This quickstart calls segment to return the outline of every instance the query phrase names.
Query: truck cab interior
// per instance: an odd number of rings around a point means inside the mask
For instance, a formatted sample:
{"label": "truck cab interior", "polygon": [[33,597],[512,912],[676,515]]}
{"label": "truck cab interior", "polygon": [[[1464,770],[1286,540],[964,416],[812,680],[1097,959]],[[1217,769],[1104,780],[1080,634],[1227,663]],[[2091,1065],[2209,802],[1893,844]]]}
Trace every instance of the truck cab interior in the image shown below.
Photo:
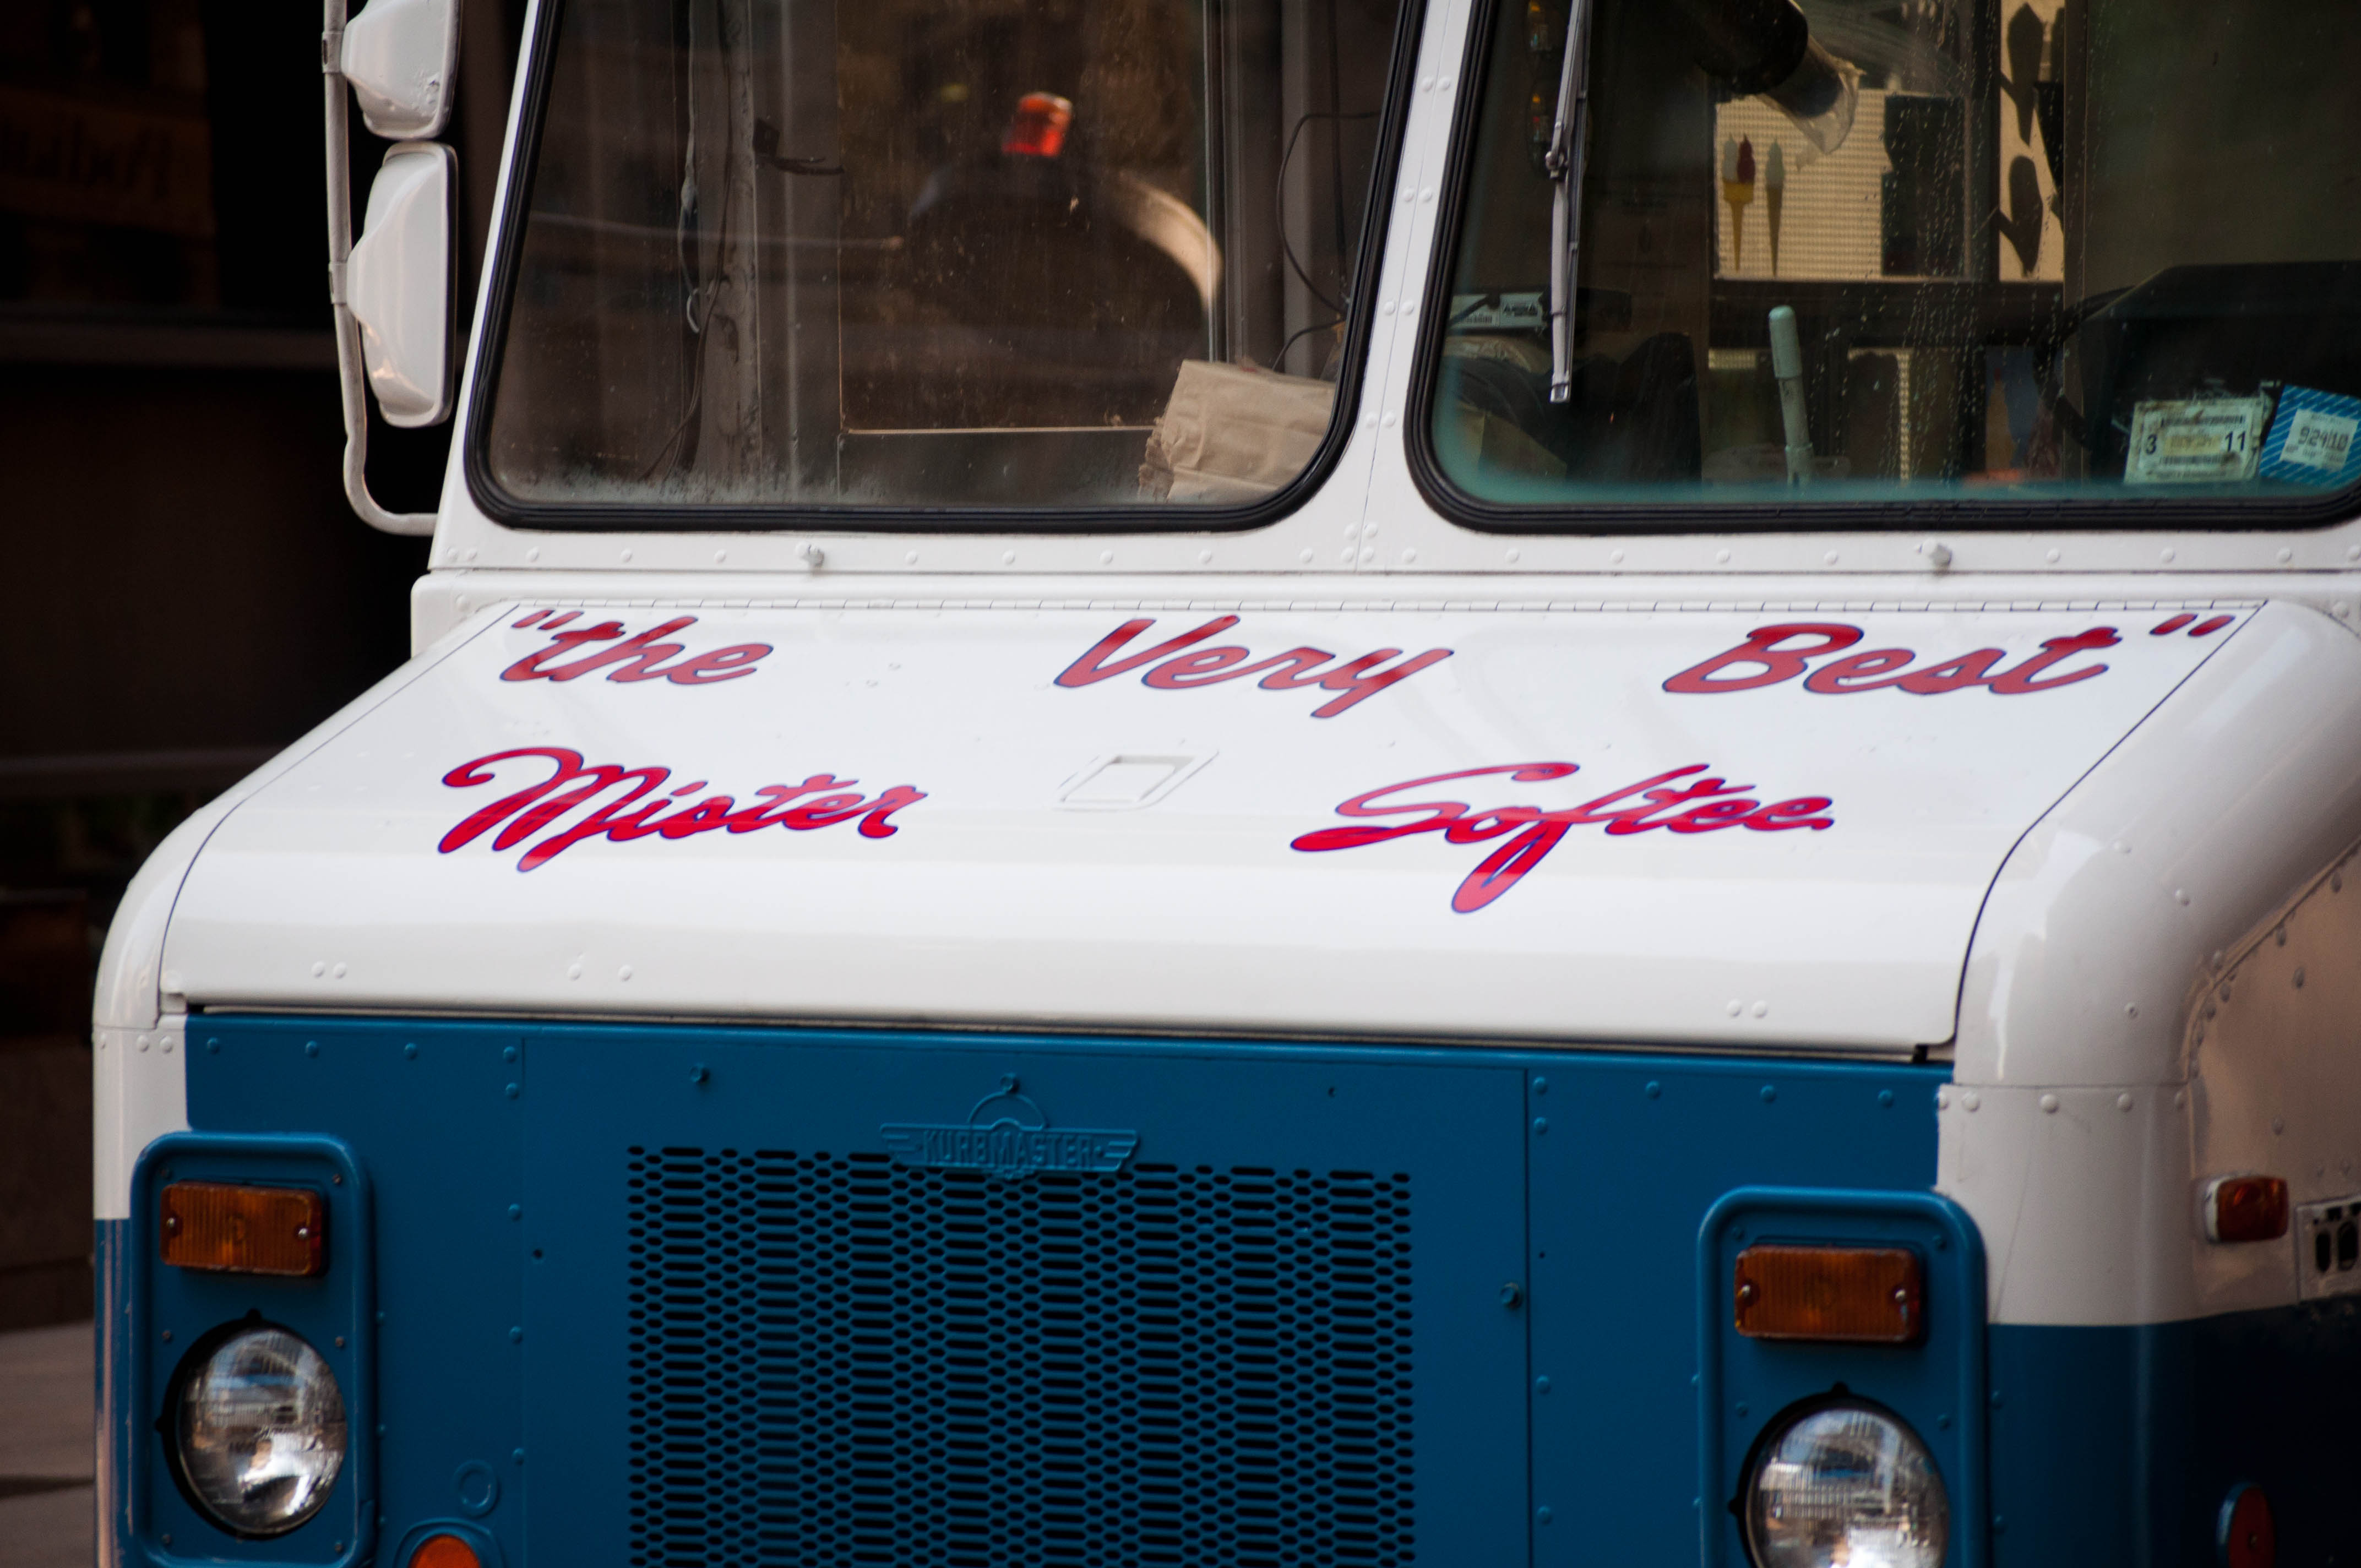
{"label": "truck cab interior", "polygon": [[[1494,8],[1429,432],[1444,483],[1476,500],[1550,505],[1624,501],[1896,500],[1966,495],[2074,498],[2096,494],[2310,493],[2350,481],[2344,465],[2279,461],[2265,439],[2307,400],[2343,422],[2361,412],[2361,208],[2335,197],[2361,118],[2350,84],[2357,53],[2349,10],[2312,0],[2268,6],[2224,0],[1574,0],[1590,50],[1570,395],[1552,401],[1547,327],[1553,178],[1544,162],[1570,22],[1566,0],[1532,0]],[[1799,20],[1850,104],[1831,115],[1765,84],[1791,68]],[[1804,439],[1784,422],[1771,318],[1784,307],[1795,323]]]}
{"label": "truck cab interior", "polygon": [[[1437,224],[1448,251],[1427,298],[1411,464],[1431,502],[1464,521],[1521,528],[1649,526],[1649,510],[1713,508],[1734,526],[1774,526],[1798,504],[2062,504],[2154,521],[2156,502],[2328,507],[2361,473],[2361,206],[2344,199],[2343,159],[2361,133],[2361,36],[2330,0],[1498,0],[1481,12]],[[491,511],[562,528],[623,508],[663,527],[696,506],[1025,514],[1028,529],[1265,501],[1303,478],[1329,437],[1362,321],[1403,20],[1390,0],[581,1],[558,10],[532,94],[522,206],[494,293],[493,348],[471,470]]]}
{"label": "truck cab interior", "polygon": [[1269,414],[1293,435],[1216,498],[1265,493],[1292,476],[1325,432],[1358,263],[1398,21],[1392,0],[807,0],[774,6],[736,0],[581,0],[564,8],[546,80],[485,456],[493,488],[522,502],[1119,506],[1191,499],[1148,441],[1183,376]]}

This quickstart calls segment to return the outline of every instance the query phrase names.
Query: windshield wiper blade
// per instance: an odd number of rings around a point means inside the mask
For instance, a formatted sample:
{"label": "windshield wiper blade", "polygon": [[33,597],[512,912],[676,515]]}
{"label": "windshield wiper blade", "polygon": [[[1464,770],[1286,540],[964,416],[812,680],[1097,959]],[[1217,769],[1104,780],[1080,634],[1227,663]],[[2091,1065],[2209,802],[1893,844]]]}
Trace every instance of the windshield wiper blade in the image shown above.
{"label": "windshield wiper blade", "polygon": [[1554,182],[1549,309],[1552,362],[1549,400],[1559,403],[1569,400],[1572,371],[1572,339],[1581,240],[1581,190],[1587,155],[1587,62],[1592,16],[1592,0],[1570,0],[1565,41],[1551,138],[1543,163]]}

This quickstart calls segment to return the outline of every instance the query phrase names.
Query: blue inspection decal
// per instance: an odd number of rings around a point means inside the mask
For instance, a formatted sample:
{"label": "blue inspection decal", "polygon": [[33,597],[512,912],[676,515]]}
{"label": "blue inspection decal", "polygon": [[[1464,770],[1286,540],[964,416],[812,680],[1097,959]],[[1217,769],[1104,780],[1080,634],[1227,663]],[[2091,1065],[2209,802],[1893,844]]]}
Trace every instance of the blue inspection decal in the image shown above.
{"label": "blue inspection decal", "polygon": [[2280,392],[2272,423],[2262,447],[2258,472],[2262,477],[2326,488],[2345,486],[2361,477],[2361,399],[2292,386]]}

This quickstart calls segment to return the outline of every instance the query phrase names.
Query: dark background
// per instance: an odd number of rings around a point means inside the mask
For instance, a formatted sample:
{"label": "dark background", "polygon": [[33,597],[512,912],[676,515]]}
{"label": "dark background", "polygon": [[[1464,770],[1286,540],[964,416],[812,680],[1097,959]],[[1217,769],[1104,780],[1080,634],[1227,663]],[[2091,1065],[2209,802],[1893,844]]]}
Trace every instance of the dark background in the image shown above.
{"label": "dark background", "polygon": [[[126,883],[148,851],[188,813],[321,720],[407,656],[409,585],[424,571],[426,541],[379,535],[354,518],[342,497],[340,418],[325,280],[320,6],[297,0],[6,0],[0,4],[0,1331],[90,1314],[90,992],[99,945]],[[469,311],[490,209],[523,0],[464,0],[459,98],[449,138],[459,151],[464,213],[461,313]],[[432,510],[440,488],[448,431],[371,433],[372,488],[394,510]],[[353,115],[356,215],[386,145],[368,137]]]}

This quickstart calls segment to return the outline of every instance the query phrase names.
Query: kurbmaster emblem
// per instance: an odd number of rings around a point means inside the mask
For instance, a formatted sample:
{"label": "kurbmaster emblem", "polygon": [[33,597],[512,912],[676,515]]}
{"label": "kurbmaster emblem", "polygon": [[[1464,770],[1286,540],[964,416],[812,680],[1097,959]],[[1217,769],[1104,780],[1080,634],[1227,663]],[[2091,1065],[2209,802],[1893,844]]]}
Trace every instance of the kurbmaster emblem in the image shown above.
{"label": "kurbmaster emblem", "polygon": [[1043,1171],[1110,1173],[1118,1170],[1138,1145],[1138,1134],[1129,1131],[1051,1127],[1037,1103],[1017,1091],[1017,1078],[1005,1074],[999,1090],[976,1103],[966,1124],[885,1124],[880,1131],[895,1162],[914,1168],[982,1172],[1004,1179],[1020,1179]]}

